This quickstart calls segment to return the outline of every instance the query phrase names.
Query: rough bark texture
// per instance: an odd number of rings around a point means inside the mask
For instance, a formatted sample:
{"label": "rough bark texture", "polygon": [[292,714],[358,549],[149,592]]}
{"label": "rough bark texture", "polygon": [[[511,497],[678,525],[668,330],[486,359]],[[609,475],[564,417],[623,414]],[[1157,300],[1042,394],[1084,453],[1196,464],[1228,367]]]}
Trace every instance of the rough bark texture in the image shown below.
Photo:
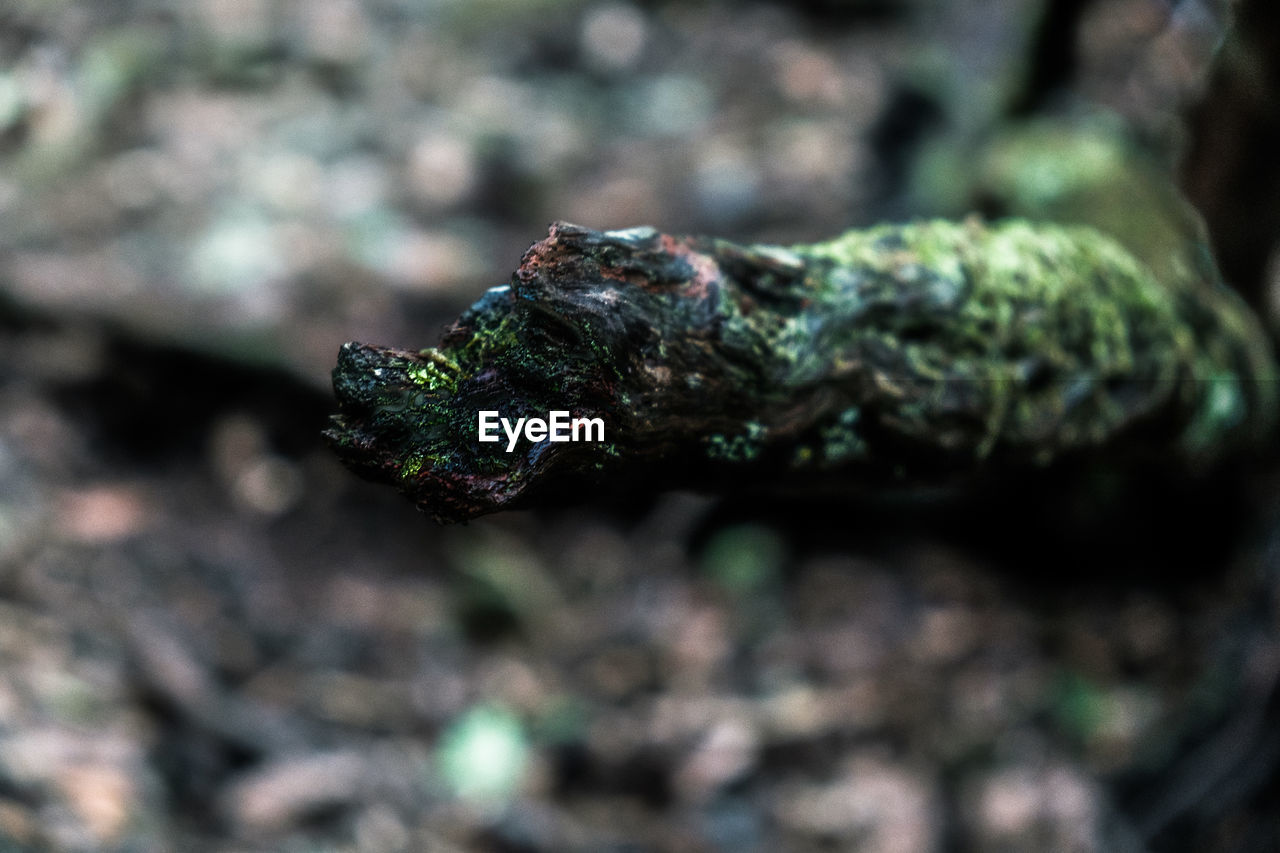
{"label": "rough bark texture", "polygon": [[[454,324],[438,347],[418,352],[347,343],[333,375],[341,409],[327,435],[344,462],[365,476],[392,483],[440,521],[456,521],[523,504],[584,478],[629,477],[650,487],[682,486],[714,491],[744,484],[934,485],[982,471],[1044,465],[1076,453],[1138,446],[1190,466],[1203,466],[1228,449],[1265,431],[1274,419],[1276,386],[1269,345],[1248,310],[1206,269],[1161,281],[1117,244],[1090,229],[972,221],[875,227],[820,244],[783,248],[665,235],[648,228],[603,233],[560,222],[527,252],[510,285],[492,289]],[[605,441],[576,443],[478,442],[478,411],[497,410],[506,418],[543,417],[552,409],[605,420]]]}

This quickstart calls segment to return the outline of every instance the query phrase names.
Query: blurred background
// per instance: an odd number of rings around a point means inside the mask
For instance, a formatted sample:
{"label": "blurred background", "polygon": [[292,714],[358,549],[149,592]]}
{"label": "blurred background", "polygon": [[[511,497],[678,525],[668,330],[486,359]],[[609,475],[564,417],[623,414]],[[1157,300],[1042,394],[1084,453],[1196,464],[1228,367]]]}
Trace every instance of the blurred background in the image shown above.
{"label": "blurred background", "polygon": [[[423,347],[488,287],[502,283],[554,218],[603,229],[645,224],[748,241],[806,242],[879,221],[977,212],[1092,223],[1109,230],[1158,268],[1171,239],[1209,240],[1228,278],[1271,322],[1280,288],[1279,21],[1262,0],[809,0],[797,3],[588,0],[8,0],[0,10],[0,851],[1260,851],[1280,846],[1280,467],[1271,451],[1210,478],[1143,489],[1102,479],[1083,492],[1042,484],[956,506],[892,506],[638,493],[439,528],[394,494],[342,471],[318,438],[332,409],[327,375],[344,340]],[[1209,220],[1206,238],[1179,199],[1180,185]]]}

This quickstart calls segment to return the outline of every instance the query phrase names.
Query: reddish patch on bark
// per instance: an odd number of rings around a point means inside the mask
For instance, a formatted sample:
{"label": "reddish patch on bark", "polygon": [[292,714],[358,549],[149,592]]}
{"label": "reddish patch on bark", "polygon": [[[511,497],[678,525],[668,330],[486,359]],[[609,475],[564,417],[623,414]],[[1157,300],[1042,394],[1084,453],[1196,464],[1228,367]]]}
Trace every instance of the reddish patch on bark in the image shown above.
{"label": "reddish patch on bark", "polygon": [[694,275],[684,288],[686,296],[705,300],[710,294],[710,286],[722,278],[722,273],[718,265],[712,257],[693,248],[687,238],[678,238],[668,234],[660,234],[660,242],[663,250],[674,256],[682,259],[690,265],[694,271]]}

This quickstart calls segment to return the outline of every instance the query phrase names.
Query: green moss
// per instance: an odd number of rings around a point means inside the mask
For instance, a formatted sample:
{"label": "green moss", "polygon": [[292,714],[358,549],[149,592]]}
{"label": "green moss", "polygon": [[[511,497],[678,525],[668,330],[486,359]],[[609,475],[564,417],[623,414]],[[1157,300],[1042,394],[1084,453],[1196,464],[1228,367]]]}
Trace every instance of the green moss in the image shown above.
{"label": "green moss", "polygon": [[746,462],[755,459],[762,450],[768,429],[761,423],[756,421],[749,421],[744,424],[745,433],[735,435],[713,434],[707,438],[707,457],[713,460],[735,462]]}
{"label": "green moss", "polygon": [[[848,478],[900,476],[905,483],[933,484],[983,468],[1049,464],[1070,452],[1099,449],[1140,431],[1151,450],[1199,466],[1269,429],[1276,415],[1276,370],[1266,337],[1248,310],[1209,274],[1197,284],[1165,281],[1115,241],[1087,227],[973,220],[881,225],[818,244],[782,249],[643,234],[612,235],[561,225],[529,254],[510,287],[491,290],[456,323],[439,348],[412,353],[358,345],[344,347],[334,381],[345,411],[329,435],[351,465],[396,483],[441,519],[468,518],[518,500],[534,481],[560,468],[581,473],[650,466],[674,485],[734,468],[770,479],[801,470]],[[508,455],[500,442],[476,443],[476,408],[505,407],[509,415],[535,415],[558,408],[605,414],[609,445],[530,446]],[[717,464],[665,471],[664,462],[692,453]]]}
{"label": "green moss", "polygon": [[[937,221],[878,226],[794,251],[831,265],[828,272],[807,284],[812,295],[849,319],[828,344],[838,355],[830,362],[808,366],[809,375],[829,375],[844,359],[854,372],[870,350],[884,366],[875,371],[876,409],[887,408],[895,430],[944,447],[967,447],[980,459],[1000,448],[1044,442],[1047,424],[1055,424],[1052,440],[1058,448],[1101,443],[1138,412],[1168,397],[1179,384],[1190,384],[1187,394],[1203,396],[1186,446],[1210,448],[1243,422],[1251,394],[1222,390],[1240,387],[1242,369],[1252,379],[1264,378],[1271,360],[1255,346],[1260,335],[1242,306],[1219,303],[1232,297],[1213,292],[1211,282],[1192,298],[1219,311],[1211,323],[1186,312],[1182,281],[1167,285],[1117,242],[1090,228],[1033,224],[1019,219],[991,225],[973,219],[963,222]],[[834,423],[824,431],[825,455],[835,460],[862,454],[866,449]],[[957,424],[950,411],[981,418],[980,431]],[[786,346],[802,349],[801,328]],[[1274,391],[1259,387],[1251,397],[1274,396]]]}
{"label": "green moss", "polygon": [[407,375],[410,380],[431,392],[454,392],[457,386],[458,365],[436,350],[423,351],[424,355],[430,353],[433,359],[422,364],[413,366],[407,370]]}
{"label": "green moss", "polygon": [[860,413],[858,408],[852,407],[840,413],[834,424],[821,430],[823,461],[829,465],[849,462],[864,456],[867,449],[866,441],[856,432]]}
{"label": "green moss", "polygon": [[420,474],[424,461],[424,457],[420,455],[406,458],[400,468],[400,477],[404,480],[411,480],[415,478]]}

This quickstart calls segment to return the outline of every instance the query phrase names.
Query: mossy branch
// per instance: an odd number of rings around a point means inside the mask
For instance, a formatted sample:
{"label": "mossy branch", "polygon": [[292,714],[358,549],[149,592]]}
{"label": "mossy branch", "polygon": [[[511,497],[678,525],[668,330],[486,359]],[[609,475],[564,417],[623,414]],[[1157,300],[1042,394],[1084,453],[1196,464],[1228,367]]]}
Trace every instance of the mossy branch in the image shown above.
{"label": "mossy branch", "polygon": [[[601,233],[561,222],[527,252],[509,285],[492,289],[456,321],[437,348],[411,352],[348,342],[333,374],[340,410],[327,434],[341,459],[360,474],[393,484],[441,522],[462,520],[529,502],[594,479],[623,476],[650,487],[683,486],[714,492],[750,484],[934,485],[977,473],[1048,464],[1075,454],[1158,452],[1181,465],[1200,466],[1270,429],[1276,411],[1276,371],[1269,343],[1246,307],[1217,281],[1182,279],[1164,283],[1113,241],[1090,229],[972,221],[874,227],[819,244],[782,248],[667,235],[648,228]],[[492,409],[513,421],[558,410],[604,421],[604,441],[488,443],[478,441],[478,412]]]}

